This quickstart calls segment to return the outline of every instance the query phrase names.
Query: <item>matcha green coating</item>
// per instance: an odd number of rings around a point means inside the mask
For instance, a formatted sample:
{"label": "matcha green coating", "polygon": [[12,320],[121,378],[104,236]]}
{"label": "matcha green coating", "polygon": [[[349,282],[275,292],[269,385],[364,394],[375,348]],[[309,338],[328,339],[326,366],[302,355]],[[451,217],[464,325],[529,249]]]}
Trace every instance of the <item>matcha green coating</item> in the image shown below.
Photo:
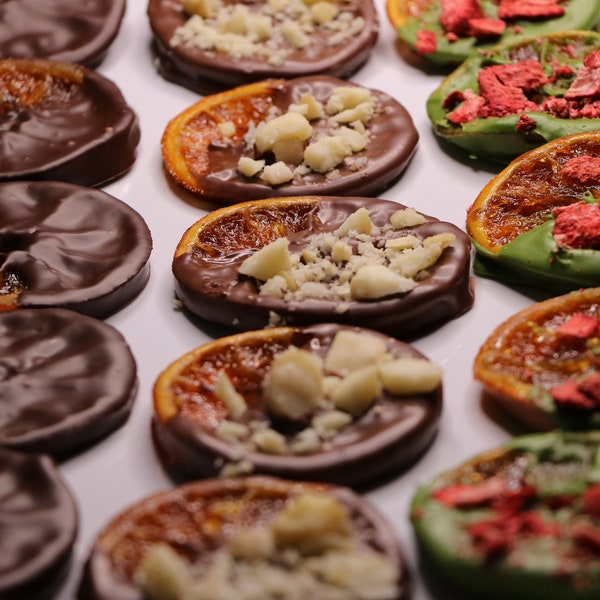
{"label": "matcha green coating", "polygon": [[[471,157],[486,159],[506,164],[521,154],[554,139],[567,135],[600,130],[600,119],[580,118],[557,118],[547,113],[528,111],[522,113],[537,123],[535,129],[527,132],[520,132],[516,129],[520,114],[514,114],[501,117],[477,118],[465,124],[454,124],[447,120],[449,111],[443,107],[444,100],[450,93],[469,89],[478,94],[478,72],[487,65],[513,63],[520,59],[536,59],[540,61],[547,76],[552,76],[552,60],[558,58],[560,63],[571,67],[577,72],[582,68],[585,56],[600,49],[600,33],[588,31],[572,31],[565,33],[523,38],[513,42],[496,46],[485,52],[474,54],[445,79],[427,100],[427,113],[436,135],[467,152]],[[543,90],[547,96],[562,96],[565,89],[548,83]],[[559,49],[568,47],[573,49],[572,58]]]}
{"label": "matcha green coating", "polygon": [[[500,473],[510,479],[511,469],[524,470],[528,482],[536,485],[540,497],[560,497],[566,494],[581,494],[586,487],[600,481],[600,432],[575,433],[555,432],[518,437],[496,449],[477,456],[454,469],[440,475],[418,489],[411,503],[411,521],[423,558],[446,579],[462,591],[470,593],[469,598],[510,600],[590,600],[600,598],[600,554],[574,561],[574,570],[565,569],[563,562],[553,543],[564,552],[571,540],[561,537],[549,544],[542,535],[533,540],[524,539],[520,552],[509,560],[505,557],[488,562],[475,548],[466,529],[466,524],[485,518],[485,508],[465,509],[448,506],[431,497],[434,491],[441,488],[467,482],[472,473],[484,473],[486,477]],[[556,510],[555,519],[561,519]]]}
{"label": "matcha green coating", "polygon": [[[432,1],[420,17],[410,17],[403,26],[398,27],[398,35],[412,48],[416,46],[418,32],[426,29],[435,33],[437,40],[436,52],[423,55],[429,62],[444,66],[458,65],[480,50],[487,50],[496,45],[517,41],[528,35],[542,35],[561,31],[593,29],[600,20],[600,0],[570,0],[560,5],[566,10],[563,16],[549,19],[533,20],[520,19],[510,22],[501,36],[492,42],[482,42],[471,36],[449,41],[440,23],[441,1]],[[480,5],[485,16],[489,18],[497,18],[498,4],[490,0],[480,0]]]}

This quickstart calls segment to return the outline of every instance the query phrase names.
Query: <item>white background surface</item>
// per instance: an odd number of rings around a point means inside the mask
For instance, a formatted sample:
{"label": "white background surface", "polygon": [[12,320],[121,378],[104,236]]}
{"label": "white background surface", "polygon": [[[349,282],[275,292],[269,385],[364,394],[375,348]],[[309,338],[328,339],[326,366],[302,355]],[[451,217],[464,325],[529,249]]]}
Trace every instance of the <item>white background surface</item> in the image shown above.
{"label": "white background surface", "polygon": [[[149,45],[151,37],[144,0],[131,0],[119,34],[99,71],[117,83],[140,119],[142,138],[135,167],[125,177],[103,189],[129,204],[144,217],[152,232],[154,243],[149,284],[138,298],[107,321],[123,333],[137,359],[140,387],[129,422],[102,442],[60,465],[80,507],[80,531],[70,577],[59,596],[59,600],[74,600],[83,564],[98,531],[119,511],[150,493],[173,486],[158,462],[151,441],[152,386],[159,373],[172,361],[214,336],[216,329],[202,331],[175,308],[171,262],[175,246],[186,229],[214,206],[189,202],[189,197],[171,187],[162,169],[160,140],[167,122],[199,98],[192,92],[162,79],[155,70]],[[445,406],[438,437],[421,461],[389,483],[366,494],[396,528],[414,583],[414,600],[449,600],[447,590],[435,591],[435,581],[420,570],[408,517],[408,504],[417,485],[474,454],[509,439],[510,434],[485,414],[480,404],[480,387],[472,378],[472,362],[479,347],[495,325],[533,300],[493,281],[477,279],[474,309],[428,336],[412,344],[444,368]],[[386,91],[407,107],[421,136],[417,151],[402,179],[382,196],[464,228],[466,210],[483,186],[500,168],[452,156],[437,143],[426,114],[425,100],[443,79],[442,73],[423,69],[397,47],[395,34],[385,14],[383,0],[379,0],[380,37],[369,62],[351,79],[361,85]]]}

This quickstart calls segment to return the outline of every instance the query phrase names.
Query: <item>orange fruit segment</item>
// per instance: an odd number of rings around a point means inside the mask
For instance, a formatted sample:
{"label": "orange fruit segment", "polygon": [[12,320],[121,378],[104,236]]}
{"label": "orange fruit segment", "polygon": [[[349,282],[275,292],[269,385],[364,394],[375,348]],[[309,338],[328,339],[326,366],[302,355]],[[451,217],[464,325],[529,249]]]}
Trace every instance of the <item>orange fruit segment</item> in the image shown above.
{"label": "orange fruit segment", "polygon": [[[600,429],[600,407],[585,409],[553,400],[553,389],[571,381],[574,385],[587,376],[596,372],[598,366],[597,355],[600,348],[600,341],[598,325],[600,316],[600,288],[588,288],[536,303],[520,311],[499,325],[490,335],[481,347],[474,361],[474,376],[483,386],[489,397],[518,422],[536,430],[549,430],[558,427],[565,429]],[[586,322],[590,327],[588,332],[570,332],[566,324],[571,323],[572,328],[574,318]]]}

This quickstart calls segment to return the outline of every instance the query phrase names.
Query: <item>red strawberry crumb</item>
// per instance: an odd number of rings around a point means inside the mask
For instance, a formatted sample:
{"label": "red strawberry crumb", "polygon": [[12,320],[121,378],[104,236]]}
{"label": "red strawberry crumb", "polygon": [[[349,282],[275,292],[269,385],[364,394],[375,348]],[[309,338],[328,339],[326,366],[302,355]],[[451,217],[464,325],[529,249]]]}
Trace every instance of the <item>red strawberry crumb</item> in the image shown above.
{"label": "red strawberry crumb", "polygon": [[517,131],[525,133],[535,130],[537,126],[537,122],[533,119],[527,115],[521,113],[516,127]]}
{"label": "red strawberry crumb", "polygon": [[509,20],[522,19],[541,19],[559,17],[563,15],[565,11],[563,7],[558,5],[558,0],[500,0],[498,11],[498,18]]}
{"label": "red strawberry crumb", "polygon": [[475,94],[472,90],[468,89],[463,93],[463,103],[453,110],[447,117],[450,122],[457,124],[466,123],[472,121],[480,115],[480,112],[485,103],[484,98]]}
{"label": "red strawberry crumb", "polygon": [[584,410],[591,410],[596,409],[597,405],[592,398],[590,398],[580,390],[577,383],[573,380],[569,380],[564,383],[556,386],[550,389],[550,393],[555,403],[559,406],[565,408]]}
{"label": "red strawberry crumb", "polygon": [[586,525],[578,525],[573,532],[573,539],[581,545],[592,549],[596,553],[600,551],[600,529],[590,524]]}
{"label": "red strawberry crumb", "polygon": [[572,315],[569,319],[557,328],[555,332],[557,336],[568,336],[582,339],[586,339],[591,337],[597,335],[600,324],[597,318],[590,315],[579,313],[577,313]]}
{"label": "red strawberry crumb", "polygon": [[597,205],[582,201],[553,209],[552,214],[555,218],[553,232],[554,238],[559,248],[580,249],[600,249],[600,210]]}
{"label": "red strawberry crumb", "polygon": [[493,477],[476,484],[458,484],[440,489],[433,493],[433,498],[449,506],[454,507],[459,506],[464,507],[481,505],[490,503],[506,490],[507,483],[505,479],[501,477]]}
{"label": "red strawberry crumb", "polygon": [[485,17],[479,4],[478,0],[442,0],[441,7],[440,23],[445,32],[451,32],[461,37],[469,36],[469,20]]}
{"label": "red strawberry crumb", "polygon": [[468,20],[468,35],[472,36],[480,40],[492,39],[500,36],[504,31],[506,27],[506,23],[502,20],[498,19],[484,18],[474,18]]}
{"label": "red strawberry crumb", "polygon": [[600,156],[581,155],[570,159],[564,164],[561,170],[561,175],[571,181],[575,181],[581,184],[588,186],[600,185]]}
{"label": "red strawberry crumb", "polygon": [[421,30],[417,32],[416,37],[415,48],[418,53],[422,55],[432,53],[436,51],[437,41],[435,33],[429,30]]}
{"label": "red strawberry crumb", "polygon": [[600,517],[600,483],[596,483],[587,488],[583,495],[583,509],[586,514],[596,517]]}
{"label": "red strawberry crumb", "polygon": [[600,51],[597,51],[587,56],[584,61],[584,65],[577,75],[575,79],[571,84],[564,96],[567,100],[574,99],[582,99],[591,98],[600,95]]}

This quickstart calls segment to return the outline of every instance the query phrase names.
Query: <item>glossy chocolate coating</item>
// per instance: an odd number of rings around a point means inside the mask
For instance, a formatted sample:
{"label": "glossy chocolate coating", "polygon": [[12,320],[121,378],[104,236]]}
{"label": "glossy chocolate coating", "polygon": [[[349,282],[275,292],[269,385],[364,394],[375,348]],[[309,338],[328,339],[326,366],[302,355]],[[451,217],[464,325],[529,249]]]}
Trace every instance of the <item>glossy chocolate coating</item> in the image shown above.
{"label": "glossy chocolate coating", "polygon": [[102,191],[60,182],[11,182],[0,185],[0,293],[6,294],[15,283],[24,289],[18,293],[17,304],[21,308],[40,307],[63,307],[96,317],[104,317],[116,311],[132,299],[144,288],[149,276],[149,258],[152,247],[151,234],[143,218],[131,207]]}
{"label": "glossy chocolate coating", "polygon": [[[281,65],[270,65],[267,57],[233,57],[225,52],[207,51],[197,47],[181,45],[174,47],[169,44],[176,29],[183,26],[190,17],[184,12],[182,2],[178,0],[149,0],[148,15],[153,34],[153,45],[157,67],[161,75],[167,79],[201,93],[206,93],[206,79],[225,88],[270,78],[293,78],[316,74],[330,75],[336,77],[347,78],[360,68],[368,59],[372,48],[378,38],[378,16],[372,0],[357,0],[355,14],[364,18],[365,24],[361,32],[338,46],[329,46],[325,43],[323,34],[317,33],[306,48],[294,50]],[[225,0],[224,4],[234,4],[234,0]]]}
{"label": "glossy chocolate coating", "polygon": [[46,58],[82,64],[91,67],[97,66],[104,58],[109,47],[118,33],[125,10],[125,0],[88,0],[81,2],[70,0],[3,0],[0,4],[0,58]]}
{"label": "glossy chocolate coating", "polygon": [[[310,298],[301,300],[285,301],[274,296],[260,295],[253,281],[238,274],[239,265],[252,251],[252,240],[246,240],[242,229],[237,233],[233,228],[229,233],[232,239],[239,239],[239,251],[209,257],[198,252],[181,254],[173,260],[176,293],[188,310],[208,320],[239,330],[261,329],[268,325],[273,312],[282,317],[286,325],[306,325],[321,322],[333,322],[368,327],[399,338],[413,337],[469,310],[474,300],[469,271],[470,259],[470,243],[465,233],[453,225],[427,216],[427,223],[411,229],[410,233],[422,238],[449,231],[457,236],[454,244],[445,250],[440,259],[429,271],[429,276],[423,280],[410,292],[373,301],[349,301],[344,312],[337,311],[340,302]],[[324,197],[316,200],[307,212],[294,232],[287,235],[292,253],[305,246],[308,235],[337,229],[347,217],[361,207],[367,207],[373,224],[380,226],[388,223],[391,215],[404,206],[391,201],[366,198],[340,198]],[[268,228],[279,219],[277,211],[271,208],[276,201],[270,201],[268,210],[260,217]],[[256,203],[256,209],[260,210],[260,203]]]}
{"label": "glossy chocolate coating", "polygon": [[[129,106],[118,87],[111,81],[95,71],[67,63],[44,60],[7,60],[0,60],[0,92],[4,100],[0,108],[0,180],[59,180],[89,186],[100,186],[118,177],[130,169],[135,161],[140,132],[137,116]],[[15,99],[14,83],[18,79],[24,89],[31,87],[33,91]]]}
{"label": "glossy chocolate coating", "polygon": [[75,501],[52,460],[46,455],[31,455],[0,448],[0,480],[2,484],[0,495],[0,521],[1,525],[0,546],[0,598],[4,600],[49,600],[55,596],[57,589],[67,574],[78,529],[78,516]]}
{"label": "glossy chocolate coating", "polygon": [[[319,451],[304,455],[295,454],[290,450],[285,454],[274,455],[249,449],[242,454],[254,467],[254,472],[300,480],[310,480],[359,487],[372,483],[385,476],[397,473],[418,459],[434,439],[442,410],[443,392],[441,385],[429,393],[397,396],[382,390],[371,408],[333,438],[323,442]],[[193,478],[217,475],[224,463],[240,460],[240,448],[225,441],[216,434],[217,423],[210,417],[203,421],[194,413],[194,419],[181,412],[162,424],[155,416],[153,423],[153,432],[159,455],[168,470],[177,477]],[[259,346],[256,352],[236,352],[237,366],[223,365],[235,374],[256,371],[258,391],[249,392],[248,409],[237,421],[246,424],[261,422],[292,438],[297,430],[287,431],[270,419],[266,396],[260,391],[260,383],[264,377],[266,366],[259,365],[259,357],[269,356],[269,350]],[[321,324],[310,327],[289,330],[272,329],[272,345],[277,347],[276,352],[292,346],[325,357],[337,332],[345,327],[333,324]],[[388,353],[395,357],[425,358],[409,345],[370,330],[370,335],[380,336],[387,344]],[[206,369],[208,354],[203,361]],[[236,338],[236,345],[240,347],[240,340]],[[200,393],[197,402],[203,402]]]}
{"label": "glossy chocolate coating", "polygon": [[0,446],[27,451],[48,453],[58,457],[71,453],[105,436],[123,424],[129,415],[137,387],[137,370],[135,361],[125,340],[117,330],[102,321],[62,309],[24,309],[14,311],[0,312]]}
{"label": "glossy chocolate coating", "polygon": [[[147,597],[134,582],[133,575],[146,549],[158,543],[170,544],[192,562],[209,559],[233,533],[269,523],[288,499],[302,493],[329,493],[347,508],[351,522],[351,534],[359,545],[384,555],[398,570],[399,595],[391,600],[407,600],[411,594],[410,578],[393,528],[379,511],[357,494],[346,488],[303,482],[291,482],[274,478],[254,476],[201,480],[148,496],[114,517],[100,533],[89,555],[77,596],[78,600],[143,600]],[[202,518],[204,513],[211,521]]]}
{"label": "glossy chocolate coating", "polygon": [[[223,204],[274,197],[308,195],[331,195],[376,196],[395,183],[408,164],[416,149],[419,135],[408,112],[399,102],[382,92],[371,89],[372,95],[376,97],[380,107],[368,124],[369,140],[365,150],[354,154],[354,158],[367,158],[366,164],[357,170],[344,163],[338,166],[339,176],[334,178],[313,171],[289,183],[273,186],[256,177],[250,179],[240,175],[238,168],[239,159],[246,151],[245,144],[220,147],[213,145],[208,150],[206,173],[198,176],[203,198]],[[318,100],[325,104],[336,87],[356,85],[332,77],[314,76],[295,79],[274,87],[271,96],[272,102],[282,113],[286,113],[291,104],[299,103],[303,94],[310,93]],[[325,120],[311,122],[314,140],[322,133],[330,135]]]}

